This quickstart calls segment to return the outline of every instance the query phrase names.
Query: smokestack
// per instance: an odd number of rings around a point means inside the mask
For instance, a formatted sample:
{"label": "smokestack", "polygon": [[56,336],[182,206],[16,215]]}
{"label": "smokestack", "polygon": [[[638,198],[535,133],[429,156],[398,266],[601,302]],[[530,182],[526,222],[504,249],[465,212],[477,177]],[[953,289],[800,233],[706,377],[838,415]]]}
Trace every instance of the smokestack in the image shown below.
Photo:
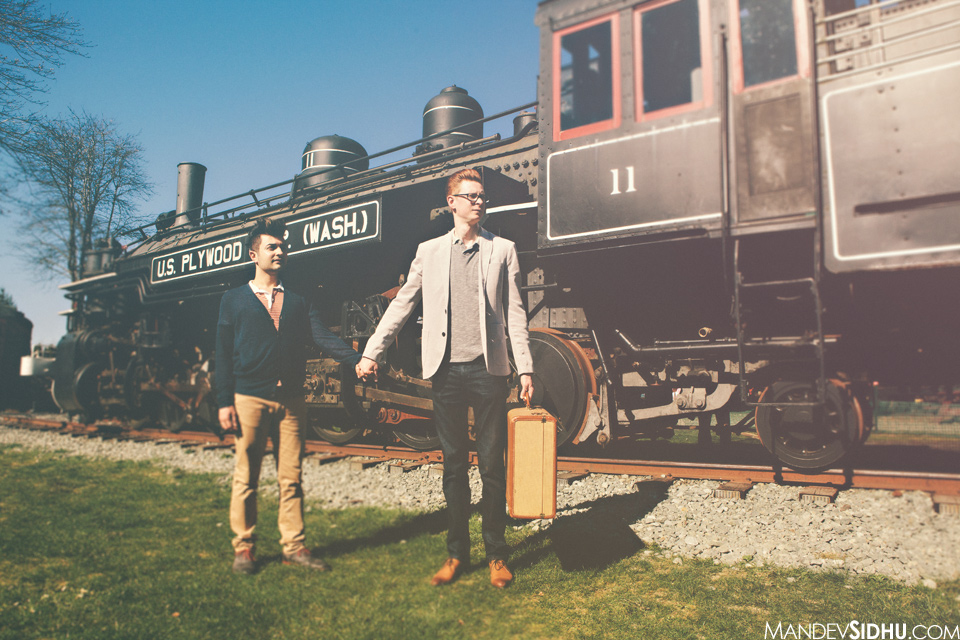
{"label": "smokestack", "polygon": [[189,223],[195,224],[200,218],[201,214],[200,208],[203,203],[203,193],[206,167],[198,163],[187,162],[178,164],[178,175],[176,213],[175,225],[180,226]]}

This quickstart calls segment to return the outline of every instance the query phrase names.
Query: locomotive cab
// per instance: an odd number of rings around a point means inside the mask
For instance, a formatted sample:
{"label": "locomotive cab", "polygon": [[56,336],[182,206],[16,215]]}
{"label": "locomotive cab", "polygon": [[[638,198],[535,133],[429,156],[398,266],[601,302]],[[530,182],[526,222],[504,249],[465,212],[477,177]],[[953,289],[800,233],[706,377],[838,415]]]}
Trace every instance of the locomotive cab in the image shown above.
{"label": "locomotive cab", "polygon": [[[538,247],[546,271],[570,294],[562,302],[581,314],[579,323],[550,322],[550,326],[594,348],[609,386],[607,424],[616,430],[682,417],[695,417],[708,429],[712,412],[724,429],[730,409],[751,409],[740,426],[755,422],[762,442],[781,462],[812,470],[836,463],[868,435],[870,422],[867,392],[873,380],[917,382],[911,375],[953,377],[942,356],[917,358],[923,351],[958,354],[956,337],[947,336],[947,323],[921,318],[917,310],[937,304],[930,288],[956,285],[958,126],[949,106],[958,96],[958,8],[949,2],[842,2],[791,0],[659,0],[649,1],[549,0],[540,4],[536,20],[541,29],[539,222]],[[891,323],[883,322],[884,286],[902,294],[905,303]],[[870,351],[891,341],[910,362],[895,363]],[[865,271],[885,271],[885,278],[862,278]],[[923,273],[902,270],[928,266]]]}

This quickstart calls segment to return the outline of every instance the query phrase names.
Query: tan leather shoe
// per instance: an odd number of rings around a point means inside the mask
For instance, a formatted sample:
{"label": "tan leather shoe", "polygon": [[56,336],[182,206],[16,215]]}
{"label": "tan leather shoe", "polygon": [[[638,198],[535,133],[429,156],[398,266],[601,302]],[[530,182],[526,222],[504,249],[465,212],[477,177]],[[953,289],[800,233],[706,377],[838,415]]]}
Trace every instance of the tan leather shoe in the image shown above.
{"label": "tan leather shoe", "polygon": [[447,584],[451,582],[457,575],[459,566],[461,564],[459,559],[450,557],[446,560],[441,568],[431,579],[431,585],[436,586]]}
{"label": "tan leather shoe", "polygon": [[500,559],[495,559],[489,563],[491,574],[491,583],[494,587],[503,588],[512,583],[513,575],[507,567],[504,561]]}

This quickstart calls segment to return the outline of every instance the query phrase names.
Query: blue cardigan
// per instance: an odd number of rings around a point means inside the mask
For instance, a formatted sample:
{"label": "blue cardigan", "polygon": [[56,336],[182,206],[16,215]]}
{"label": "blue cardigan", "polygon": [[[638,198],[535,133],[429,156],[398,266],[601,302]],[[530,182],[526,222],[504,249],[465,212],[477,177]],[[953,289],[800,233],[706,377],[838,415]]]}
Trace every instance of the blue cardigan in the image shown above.
{"label": "blue cardigan", "polygon": [[264,305],[253,292],[248,283],[225,293],[221,301],[217,331],[216,366],[215,377],[218,403],[221,408],[234,405],[234,392],[270,400],[275,399],[280,381],[283,389],[303,394],[307,345],[313,342],[328,356],[353,367],[360,360],[360,355],[324,326],[320,320],[318,310],[308,305],[302,296],[285,289],[278,331]]}

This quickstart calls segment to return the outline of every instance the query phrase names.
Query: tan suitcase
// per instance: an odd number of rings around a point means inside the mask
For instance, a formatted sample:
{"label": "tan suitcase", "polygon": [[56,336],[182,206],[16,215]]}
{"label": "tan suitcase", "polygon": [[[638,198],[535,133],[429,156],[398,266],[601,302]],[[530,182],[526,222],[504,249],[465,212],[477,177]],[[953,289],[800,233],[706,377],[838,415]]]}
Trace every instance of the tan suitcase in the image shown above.
{"label": "tan suitcase", "polygon": [[556,513],[556,473],[557,463],[556,440],[556,419],[546,409],[521,407],[508,412],[507,473],[507,503],[510,516],[519,519],[555,518]]}

